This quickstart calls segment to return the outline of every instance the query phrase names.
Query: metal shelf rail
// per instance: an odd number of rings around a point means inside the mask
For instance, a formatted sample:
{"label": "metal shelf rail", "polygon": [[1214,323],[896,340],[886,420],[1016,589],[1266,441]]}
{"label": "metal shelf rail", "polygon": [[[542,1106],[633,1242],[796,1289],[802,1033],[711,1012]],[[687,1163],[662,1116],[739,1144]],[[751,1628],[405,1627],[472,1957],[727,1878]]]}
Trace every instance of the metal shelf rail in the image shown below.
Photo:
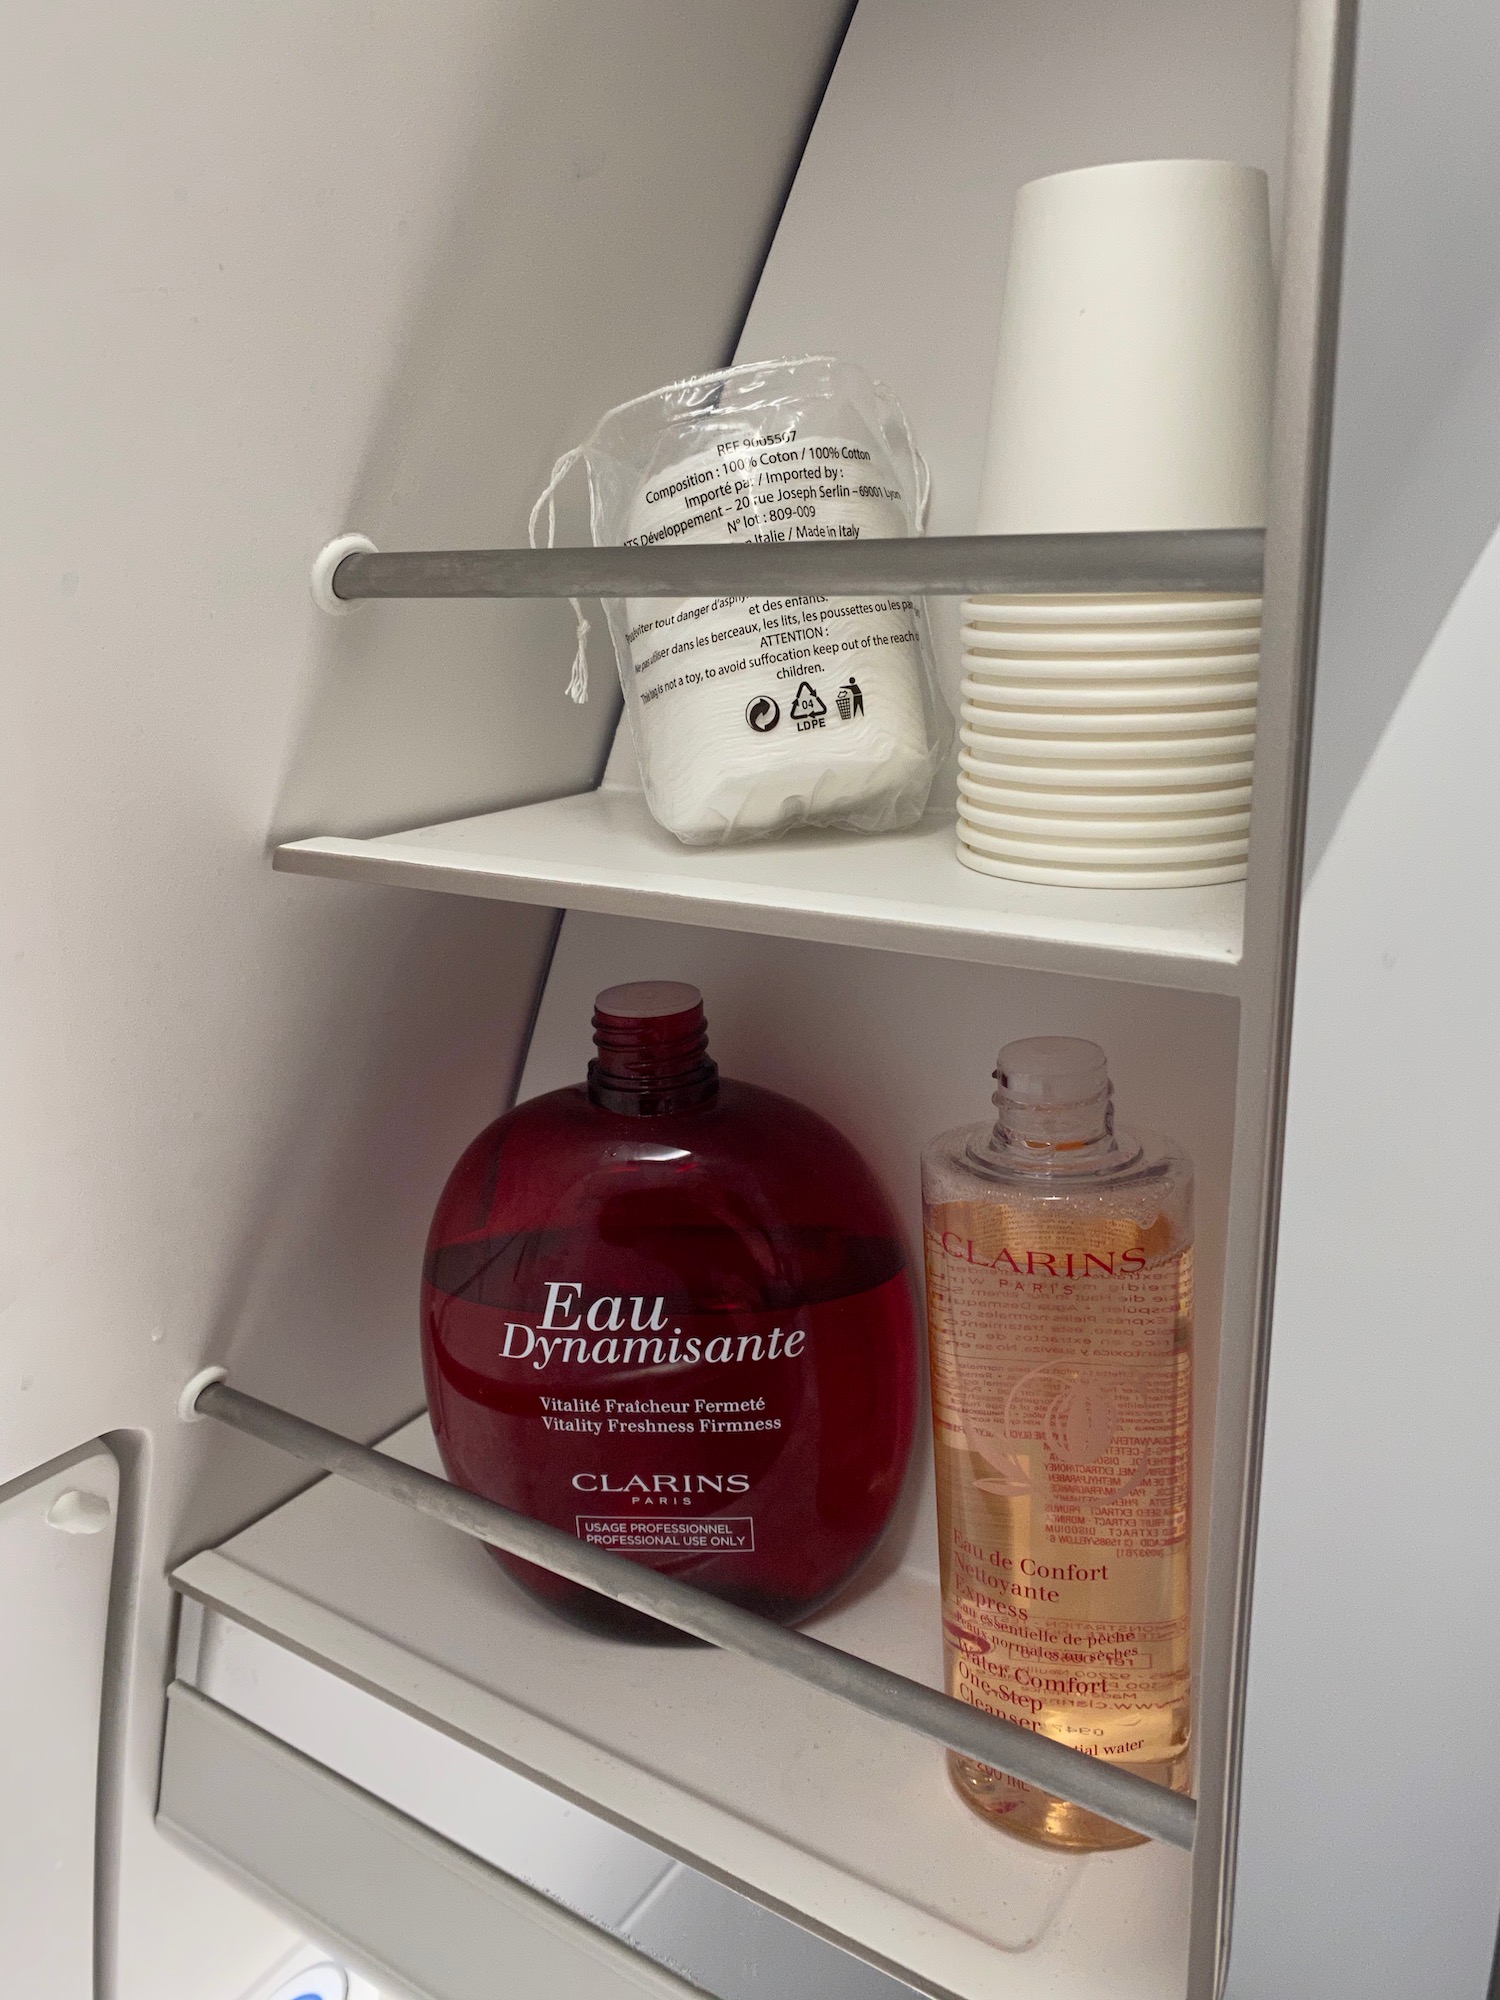
{"label": "metal shelf rail", "polygon": [[1197,1802],[794,1630],[574,1538],[228,1386],[217,1367],[193,1377],[184,1389],[178,1409],[185,1420],[214,1419],[333,1474],[573,1581],[714,1646],[741,1654],[1154,1839],[1191,1850]]}
{"label": "metal shelf rail", "polygon": [[314,568],[314,594],[325,609],[340,610],[371,598],[745,596],[908,592],[925,595],[1178,592],[1259,594],[1265,534],[1257,528],[1209,530],[949,537],[676,546],[379,552],[363,537],[349,535],[327,545]]}

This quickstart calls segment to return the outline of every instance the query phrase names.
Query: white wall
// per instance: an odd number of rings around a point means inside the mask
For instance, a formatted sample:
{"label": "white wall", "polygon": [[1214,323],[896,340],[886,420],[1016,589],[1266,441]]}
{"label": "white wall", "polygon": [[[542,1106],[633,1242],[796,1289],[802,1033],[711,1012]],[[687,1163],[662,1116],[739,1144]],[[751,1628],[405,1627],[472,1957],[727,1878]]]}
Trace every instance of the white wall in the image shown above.
{"label": "white wall", "polygon": [[[166,1563],[284,1489],[288,1468],[227,1434],[173,1423],[176,1389],[207,1358],[310,1414],[371,1435],[417,1402],[415,1280],[426,1214],[458,1146],[506,1098],[550,930],[547,914],[270,877],[264,852],[272,829],[367,829],[581,785],[596,768],[613,714],[604,700],[578,713],[562,697],[570,630],[563,607],[374,607],[334,624],[309,607],[306,566],[327,535],[356,524],[388,545],[515,541],[551,461],[614,399],[724,358],[843,11],[837,0],[360,0],[149,0],[125,10],[87,1],[70,9],[10,9],[0,99],[6,489],[0,533],[4,954],[0,985],[0,1481],[103,1431],[132,1433],[137,1504],[123,1541],[137,1589],[115,1692],[124,1754],[110,1775],[119,2000],[217,2000],[241,1990],[281,1945],[282,1933],[165,1846],[149,1825],[167,1633]],[[26,1940],[0,1939],[8,1990],[25,1990]]]}

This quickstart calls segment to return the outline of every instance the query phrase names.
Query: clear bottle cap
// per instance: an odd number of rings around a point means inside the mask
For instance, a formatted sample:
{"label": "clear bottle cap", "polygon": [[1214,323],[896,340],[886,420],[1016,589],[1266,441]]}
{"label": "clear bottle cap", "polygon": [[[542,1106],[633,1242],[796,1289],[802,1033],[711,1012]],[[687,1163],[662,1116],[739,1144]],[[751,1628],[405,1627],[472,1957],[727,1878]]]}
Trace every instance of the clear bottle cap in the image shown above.
{"label": "clear bottle cap", "polygon": [[1035,1037],[1014,1041],[1001,1048],[995,1075],[999,1087],[993,1098],[998,1117],[990,1148],[1031,1148],[1049,1151],[1087,1147],[1107,1139],[1113,1129],[1111,1087],[1104,1050],[1088,1040],[1068,1037]]}
{"label": "clear bottle cap", "polygon": [[1085,1039],[1068,1037],[1035,1037],[1011,1041],[1000,1050],[996,1075],[1001,1091],[1018,1105],[1037,1108],[1082,1103],[1109,1089],[1107,1056],[1099,1046]]}

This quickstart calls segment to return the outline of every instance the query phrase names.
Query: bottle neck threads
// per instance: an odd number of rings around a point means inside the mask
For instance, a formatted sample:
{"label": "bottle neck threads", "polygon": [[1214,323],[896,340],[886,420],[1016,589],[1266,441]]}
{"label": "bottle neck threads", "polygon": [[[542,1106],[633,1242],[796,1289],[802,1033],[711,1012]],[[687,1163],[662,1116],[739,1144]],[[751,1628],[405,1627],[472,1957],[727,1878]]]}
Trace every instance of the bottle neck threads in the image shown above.
{"label": "bottle neck threads", "polygon": [[1054,1172],[1087,1170],[1115,1154],[1112,1091],[1104,1052],[1092,1043],[1077,1038],[1039,1037],[1009,1043],[1001,1051],[995,1075],[998,1087],[992,1100],[998,1113],[995,1125],[981,1151],[986,1160]]}
{"label": "bottle neck threads", "polygon": [[708,1035],[701,996],[696,988],[676,981],[634,982],[607,989],[596,998],[593,1026],[597,1056],[588,1066],[588,1095],[596,1106],[626,1115],[647,1116],[690,1109],[710,1102],[718,1093],[718,1070],[707,1052]]}

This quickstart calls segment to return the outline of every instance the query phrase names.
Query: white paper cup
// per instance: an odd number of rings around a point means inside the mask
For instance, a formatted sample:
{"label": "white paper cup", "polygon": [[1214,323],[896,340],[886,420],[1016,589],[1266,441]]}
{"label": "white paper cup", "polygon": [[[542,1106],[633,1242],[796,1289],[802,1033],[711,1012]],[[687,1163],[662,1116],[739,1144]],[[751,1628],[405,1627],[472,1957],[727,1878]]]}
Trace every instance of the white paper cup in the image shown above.
{"label": "white paper cup", "polygon": [[997,782],[1061,791],[1098,792],[1145,792],[1157,789],[1176,792],[1198,787],[1225,788],[1251,784],[1254,763],[1247,751],[1237,755],[1155,761],[1116,759],[1041,762],[1021,757],[1007,757],[995,749],[991,755],[977,756],[966,747],[960,749],[958,761],[961,771]]}
{"label": "white paper cup", "polygon": [[962,600],[963,622],[1000,628],[1085,630],[1094,627],[1260,625],[1263,601],[1261,597],[1174,593],[1150,594],[1105,594],[1089,593],[1028,596],[974,596]]}
{"label": "white paper cup", "polygon": [[962,770],[958,777],[959,797],[977,810],[1037,816],[1094,815],[1124,819],[1233,815],[1248,811],[1253,793],[1249,784],[1167,789],[1077,790],[996,781]]}
{"label": "white paper cup", "polygon": [[1248,653],[1258,654],[1262,640],[1259,623],[1215,626],[1196,625],[1057,627],[1035,628],[988,626],[965,617],[960,628],[964,646],[1004,656],[1045,657],[1050,655],[1103,656]]}
{"label": "white paper cup", "polygon": [[1028,817],[1102,817],[1129,820],[1209,816],[1233,816],[1250,810],[1251,788],[1249,784],[1183,788],[1099,788],[1058,790],[1016,783],[994,782],[969,772],[959,773],[959,799],[976,810],[1015,814]]}
{"label": "white paper cup", "polygon": [[1193,710],[1254,709],[1258,695],[1258,677],[1179,682],[1106,681],[1102,682],[1014,682],[995,676],[965,675],[960,691],[963,698],[979,707],[1084,712],[1160,713]]}
{"label": "white paper cup", "polygon": [[1135,890],[1196,888],[1238,882],[1246,877],[1246,861],[1218,864],[1190,865],[1177,869],[1135,869],[1108,867],[1068,867],[986,856],[959,839],[956,844],[957,857],[964,866],[995,877],[1038,885],[1078,888],[1130,889]]}
{"label": "white paper cup", "polygon": [[1163,683],[1199,679],[1244,679],[1259,674],[1259,652],[1209,656],[1191,655],[1158,657],[1066,656],[1043,657],[1005,656],[965,646],[961,654],[965,673],[977,679],[1011,683],[1024,681],[1035,684],[1125,681]]}
{"label": "white paper cup", "polygon": [[986,806],[970,795],[960,793],[957,810],[960,820],[969,828],[1017,839],[1091,841],[1112,841],[1132,845],[1166,845],[1203,840],[1220,840],[1248,834],[1250,815],[1248,809],[1216,813],[1107,816],[1102,814],[1077,816],[1044,810],[995,809]]}
{"label": "white paper cup", "polygon": [[1048,709],[1032,710],[1005,708],[965,698],[960,704],[960,720],[976,732],[1008,738],[1034,738],[1050,742],[1075,739],[1103,742],[1174,741],[1179,737],[1220,739],[1243,733],[1253,742],[1256,711],[1253,705],[1214,709],[1101,712]]}
{"label": "white paper cup", "polygon": [[1124,738],[1094,739],[1085,737],[1041,738],[976,731],[964,724],[959,733],[964,753],[997,765],[1034,770],[1042,780],[1064,769],[1086,769],[1095,764],[1127,770],[1133,765],[1166,766],[1174,762],[1199,767],[1233,763],[1251,767],[1254,751],[1254,735],[1243,732],[1228,736]]}
{"label": "white paper cup", "polygon": [[1018,193],[1004,293],[978,529],[982,534],[1236,527],[1263,523],[1274,317],[1267,179],[1260,171],[1224,161],[1160,159],[1085,168],[1031,182]]}
{"label": "white paper cup", "polygon": [[972,720],[965,703],[959,733],[963,749],[975,758],[1036,766],[1041,783],[1047,770],[1060,766],[1112,761],[1120,764],[1185,762],[1208,763],[1229,760],[1253,760],[1256,742],[1253,728],[1217,732],[1111,731],[1029,730],[994,727]]}
{"label": "white paper cup", "polygon": [[958,837],[974,851],[995,857],[1060,866],[1103,866],[1178,870],[1186,866],[1215,865],[1243,861],[1248,851],[1245,836],[1187,842],[1131,843],[1116,841],[1083,842],[1036,840],[995,833],[961,822]]}

